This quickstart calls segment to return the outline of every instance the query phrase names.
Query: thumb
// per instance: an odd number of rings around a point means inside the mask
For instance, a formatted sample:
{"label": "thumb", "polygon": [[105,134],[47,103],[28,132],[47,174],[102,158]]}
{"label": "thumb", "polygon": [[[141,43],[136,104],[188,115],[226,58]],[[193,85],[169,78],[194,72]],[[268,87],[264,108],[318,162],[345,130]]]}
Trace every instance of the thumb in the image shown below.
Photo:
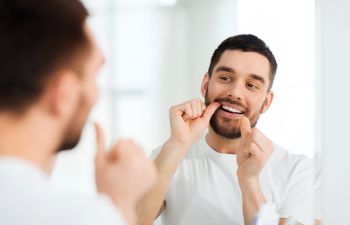
{"label": "thumb", "polygon": [[105,153],[106,155],[105,148],[105,140],[104,133],[101,127],[98,123],[94,123],[96,134],[97,151],[96,152],[96,162],[100,161],[105,159]]}
{"label": "thumb", "polygon": [[219,102],[214,102],[210,104],[209,104],[205,110],[205,111],[202,116],[205,121],[209,123],[209,121],[212,116],[215,112],[221,105]]}
{"label": "thumb", "polygon": [[251,128],[250,122],[248,118],[246,117],[242,117],[240,120],[240,130],[242,139],[244,139],[248,137],[252,131]]}

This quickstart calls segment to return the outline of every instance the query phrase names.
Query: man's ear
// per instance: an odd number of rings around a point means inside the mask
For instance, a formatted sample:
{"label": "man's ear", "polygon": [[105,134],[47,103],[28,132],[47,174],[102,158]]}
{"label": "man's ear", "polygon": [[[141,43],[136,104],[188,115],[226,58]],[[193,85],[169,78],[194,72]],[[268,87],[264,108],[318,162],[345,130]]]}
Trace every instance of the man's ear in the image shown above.
{"label": "man's ear", "polygon": [[205,97],[208,87],[209,81],[209,75],[210,74],[206,73],[203,78],[201,87],[201,91],[202,97]]}
{"label": "man's ear", "polygon": [[263,104],[261,111],[261,113],[265,113],[269,108],[272,102],[274,95],[273,91],[269,90],[266,96],[266,98]]}
{"label": "man's ear", "polygon": [[78,75],[70,71],[65,70],[58,73],[52,81],[47,90],[49,92],[48,99],[49,110],[56,115],[66,115],[71,113],[76,106],[79,96],[79,80]]}

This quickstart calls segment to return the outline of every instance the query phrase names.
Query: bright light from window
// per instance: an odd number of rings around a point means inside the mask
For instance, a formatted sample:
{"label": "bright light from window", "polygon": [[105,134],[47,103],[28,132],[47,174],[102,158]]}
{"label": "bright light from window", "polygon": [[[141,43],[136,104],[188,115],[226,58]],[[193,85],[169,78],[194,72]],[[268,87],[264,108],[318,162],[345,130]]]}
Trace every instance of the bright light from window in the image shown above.
{"label": "bright light from window", "polygon": [[271,107],[267,113],[263,115],[258,125],[272,140],[295,153],[299,153],[306,154],[312,157],[316,147],[315,138],[316,121],[315,116],[315,47],[315,4],[313,0],[297,0],[291,1],[269,0],[237,0],[238,24],[238,33],[251,33],[256,35],[262,39],[269,45],[277,60],[278,64],[278,69],[273,89],[274,93],[274,100]]}
{"label": "bright light from window", "polygon": [[158,3],[164,6],[169,6],[167,7],[175,6],[177,4],[177,0],[158,0]]}

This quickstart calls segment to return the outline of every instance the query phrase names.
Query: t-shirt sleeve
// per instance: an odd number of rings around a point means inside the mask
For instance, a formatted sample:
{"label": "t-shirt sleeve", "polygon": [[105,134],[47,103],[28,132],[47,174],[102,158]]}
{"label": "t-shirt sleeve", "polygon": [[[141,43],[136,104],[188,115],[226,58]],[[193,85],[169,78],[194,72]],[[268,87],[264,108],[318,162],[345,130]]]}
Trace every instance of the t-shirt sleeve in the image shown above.
{"label": "t-shirt sleeve", "polygon": [[285,198],[278,212],[281,218],[288,218],[293,217],[297,221],[302,224],[307,225],[312,224],[313,218],[313,194],[314,190],[313,177],[313,165],[311,160],[303,157],[295,163],[293,165],[291,169],[288,182],[288,186]]}
{"label": "t-shirt sleeve", "polygon": [[81,225],[102,225],[100,224],[107,225],[126,225],[128,224],[125,220],[119,209],[117,208],[109,197],[105,195],[99,195],[94,204],[89,207],[89,210],[85,211],[83,216],[81,218]]}

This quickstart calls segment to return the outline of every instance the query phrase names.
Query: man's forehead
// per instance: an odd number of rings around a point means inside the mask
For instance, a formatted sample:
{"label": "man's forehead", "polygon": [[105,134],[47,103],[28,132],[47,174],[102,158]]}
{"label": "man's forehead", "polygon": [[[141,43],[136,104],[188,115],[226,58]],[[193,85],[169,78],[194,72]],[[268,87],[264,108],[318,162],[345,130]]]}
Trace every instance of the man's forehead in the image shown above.
{"label": "man's forehead", "polygon": [[267,58],[263,55],[259,53],[255,52],[246,52],[239,50],[228,50],[224,51],[214,69],[214,73],[219,68],[224,66],[225,67],[230,68],[237,73],[242,72],[269,76],[270,70],[270,64]]}

